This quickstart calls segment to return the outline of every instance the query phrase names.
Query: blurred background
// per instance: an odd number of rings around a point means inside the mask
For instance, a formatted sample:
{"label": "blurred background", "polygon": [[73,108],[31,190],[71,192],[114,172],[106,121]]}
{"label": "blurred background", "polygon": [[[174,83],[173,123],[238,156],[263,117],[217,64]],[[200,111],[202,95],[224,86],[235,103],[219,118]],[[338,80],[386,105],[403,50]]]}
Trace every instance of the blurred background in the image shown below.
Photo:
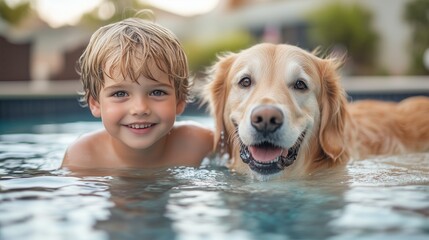
{"label": "blurred background", "polygon": [[[204,69],[213,63],[218,53],[225,51],[238,51],[260,42],[286,43],[293,44],[310,51],[319,46],[322,53],[347,53],[347,61],[342,70],[343,82],[351,100],[370,98],[397,100],[413,95],[429,95],[429,0],[218,0],[0,0],[0,123],[4,129],[10,124],[31,120],[44,121],[71,121],[92,119],[88,109],[79,106],[77,93],[80,89],[79,77],[75,70],[77,60],[86,46],[92,33],[100,26],[134,15],[137,10],[148,8],[155,12],[156,22],[172,30],[180,39],[188,55],[191,72],[201,78]],[[192,114],[204,111],[191,105],[187,111]]]}

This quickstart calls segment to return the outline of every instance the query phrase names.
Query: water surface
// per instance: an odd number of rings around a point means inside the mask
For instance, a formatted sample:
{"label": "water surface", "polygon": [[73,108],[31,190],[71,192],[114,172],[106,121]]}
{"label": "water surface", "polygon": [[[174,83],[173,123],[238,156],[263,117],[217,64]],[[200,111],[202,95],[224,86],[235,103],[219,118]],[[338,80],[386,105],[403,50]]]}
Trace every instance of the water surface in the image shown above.
{"label": "water surface", "polygon": [[152,170],[116,170],[100,169],[77,174],[59,168],[66,146],[82,133],[101,127],[101,123],[79,122],[75,123],[35,125],[27,134],[0,134],[0,239],[217,239],[416,239],[429,239],[429,153],[374,158],[351,163],[344,172],[330,171],[317,174],[307,179],[282,181],[258,182],[230,171],[224,167],[214,164],[206,164],[199,168],[182,167]]}

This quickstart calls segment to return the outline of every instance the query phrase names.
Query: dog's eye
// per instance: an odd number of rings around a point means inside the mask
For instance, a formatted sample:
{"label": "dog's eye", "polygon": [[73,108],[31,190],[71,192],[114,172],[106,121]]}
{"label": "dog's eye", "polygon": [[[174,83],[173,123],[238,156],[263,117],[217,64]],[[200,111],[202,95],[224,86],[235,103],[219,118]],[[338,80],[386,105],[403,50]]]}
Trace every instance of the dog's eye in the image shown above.
{"label": "dog's eye", "polygon": [[303,80],[298,79],[295,83],[294,88],[295,89],[300,90],[304,90],[308,89],[307,85],[306,84]]}
{"label": "dog's eye", "polygon": [[250,78],[249,77],[245,77],[241,79],[238,84],[243,88],[247,88],[251,86],[252,83]]}

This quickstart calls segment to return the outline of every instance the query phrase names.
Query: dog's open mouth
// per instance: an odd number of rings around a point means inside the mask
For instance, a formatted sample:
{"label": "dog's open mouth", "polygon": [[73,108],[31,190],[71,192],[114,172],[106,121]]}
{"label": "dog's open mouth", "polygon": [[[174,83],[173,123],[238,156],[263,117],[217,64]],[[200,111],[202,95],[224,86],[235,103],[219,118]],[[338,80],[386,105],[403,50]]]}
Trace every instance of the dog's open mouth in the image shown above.
{"label": "dog's open mouth", "polygon": [[292,147],[288,149],[281,148],[281,147],[269,142],[263,142],[256,145],[247,146],[241,143],[240,156],[244,163],[248,164],[251,169],[256,172],[264,175],[268,175],[277,173],[281,171],[285,168],[293,164],[297,157],[300,146],[305,135],[305,132],[303,132]]}

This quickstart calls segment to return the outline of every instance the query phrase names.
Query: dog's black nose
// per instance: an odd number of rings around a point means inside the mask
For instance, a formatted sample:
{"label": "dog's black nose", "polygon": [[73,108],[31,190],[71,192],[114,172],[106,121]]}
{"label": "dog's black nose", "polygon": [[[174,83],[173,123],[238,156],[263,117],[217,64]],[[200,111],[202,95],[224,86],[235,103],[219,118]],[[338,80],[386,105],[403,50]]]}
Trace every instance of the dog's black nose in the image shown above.
{"label": "dog's black nose", "polygon": [[264,133],[268,133],[276,131],[283,123],[284,117],[282,111],[278,108],[274,106],[268,105],[262,105],[253,109],[253,110],[251,114],[251,123],[254,128],[258,131]]}

